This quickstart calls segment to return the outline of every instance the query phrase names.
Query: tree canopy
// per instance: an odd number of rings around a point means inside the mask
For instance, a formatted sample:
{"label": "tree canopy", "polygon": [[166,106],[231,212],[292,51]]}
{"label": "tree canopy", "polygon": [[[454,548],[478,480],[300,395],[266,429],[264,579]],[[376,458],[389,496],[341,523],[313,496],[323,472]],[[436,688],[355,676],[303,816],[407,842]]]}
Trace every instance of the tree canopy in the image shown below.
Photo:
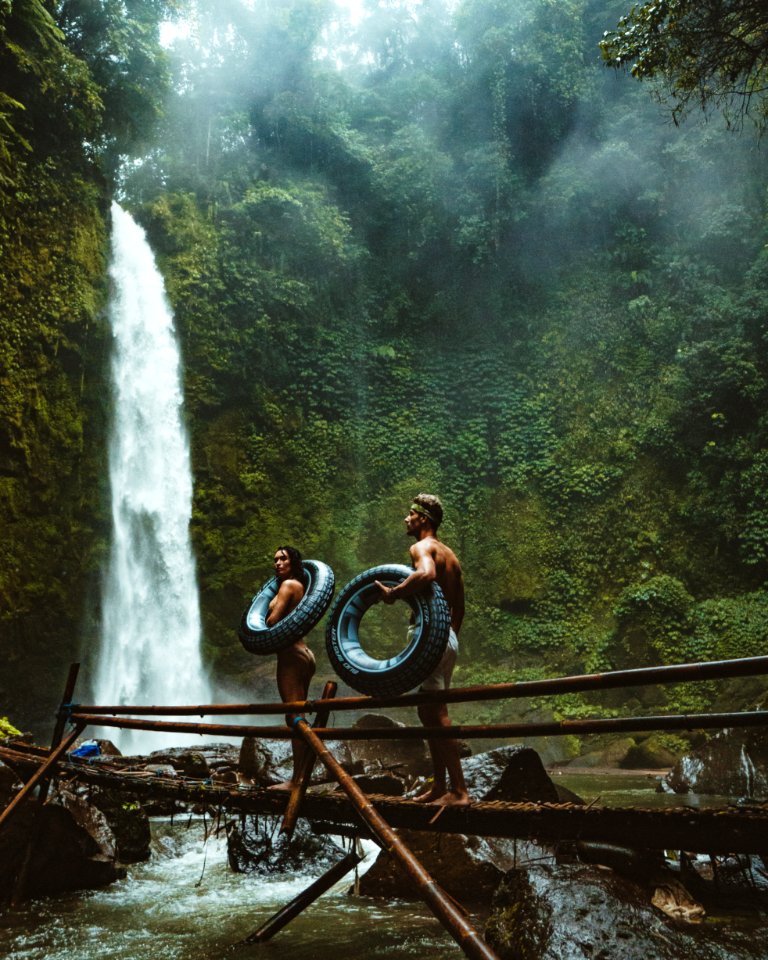
{"label": "tree canopy", "polygon": [[[469,590],[459,677],[470,682],[759,652],[768,622],[768,417],[766,160],[750,138],[695,122],[676,130],[637,85],[607,76],[596,50],[606,19],[604,0],[481,0],[375,3],[357,26],[345,28],[332,4],[310,0],[203,0],[182,4],[189,29],[166,51],[157,43],[165,2],[76,1],[0,4],[7,119],[0,244],[2,248],[0,359],[0,615],[7,661],[69,655],[77,637],[95,648],[99,575],[109,534],[103,462],[107,420],[104,303],[108,197],[115,190],[146,228],[173,303],[182,349],[195,487],[193,522],[208,663],[225,684],[256,683],[261,668],[234,639],[234,623],[266,572],[274,544],[292,542],[332,564],[340,581],[368,566],[406,557],[402,511],[417,490],[440,492],[446,504],[445,536],[461,557]],[[670,705],[686,709],[715,694],[668,691]],[[584,698],[561,704],[571,715],[612,709]],[[0,697],[29,700],[29,689],[5,685]]]}
{"label": "tree canopy", "polygon": [[615,30],[606,32],[600,45],[603,57],[610,66],[628,69],[636,79],[659,80],[661,96],[671,101],[673,117],[677,120],[692,106],[721,108],[730,124],[740,123],[746,116],[751,117],[762,130],[768,120],[768,7],[762,0],[654,0],[634,7],[619,23]]}

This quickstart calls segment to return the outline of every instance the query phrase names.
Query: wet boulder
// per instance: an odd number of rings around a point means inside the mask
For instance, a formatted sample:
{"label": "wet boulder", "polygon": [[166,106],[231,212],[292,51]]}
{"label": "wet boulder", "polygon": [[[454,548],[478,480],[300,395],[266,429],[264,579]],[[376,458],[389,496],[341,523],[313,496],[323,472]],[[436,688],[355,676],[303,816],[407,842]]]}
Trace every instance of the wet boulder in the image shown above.
{"label": "wet boulder", "polygon": [[[349,741],[350,760],[360,769],[364,769],[366,773],[387,772],[407,778],[413,778],[427,774],[430,769],[430,758],[426,743],[421,740],[371,740]],[[368,713],[362,716],[354,723],[355,728],[373,730],[378,728],[382,729],[403,728],[405,724],[381,714]]]}
{"label": "wet boulder", "polygon": [[290,840],[279,831],[280,820],[272,817],[243,817],[226,822],[228,864],[237,873],[253,873],[265,876],[283,875],[294,876],[298,873],[316,876],[328,869],[343,857],[344,852],[330,837],[313,833],[307,822],[300,819]]}
{"label": "wet boulder", "polygon": [[626,755],[619,765],[623,769],[639,770],[643,769],[656,770],[672,767],[679,757],[667,745],[661,735],[652,735],[644,738],[638,737],[634,746],[629,749]]}
{"label": "wet boulder", "polygon": [[28,853],[29,857],[23,888],[24,897],[35,897],[71,890],[104,886],[125,875],[125,871],[118,861],[117,842],[104,814],[85,799],[63,788],[55,794],[47,804],[41,807],[35,802],[24,803],[0,833],[0,902],[7,902],[18,890],[18,877]]}
{"label": "wet boulder", "polygon": [[[713,924],[680,921],[701,919],[701,911],[686,901],[685,890],[671,881],[647,885],[592,866],[545,863],[510,870],[496,891],[485,930],[485,939],[502,960],[636,960],[640,957],[652,957],[656,960],[679,960],[682,956],[705,960],[765,960],[768,928],[755,931],[753,922],[742,927],[738,922]],[[679,909],[678,919],[671,919]]]}
{"label": "wet boulder", "polygon": [[760,801],[768,800],[768,738],[763,730],[729,730],[719,733],[677,761],[670,773],[662,780],[661,790],[680,794],[692,793],[703,794],[716,794]]}
{"label": "wet boulder", "polygon": [[[531,842],[497,838],[483,838],[412,831],[399,831],[402,837],[425,868],[444,889],[461,902],[487,903],[506,871],[515,864],[525,860],[552,856],[546,848]],[[462,764],[469,793],[476,800],[504,800],[510,802],[557,802],[557,790],[544,769],[539,756],[531,748],[513,744],[468,758]],[[393,858],[382,851],[367,873],[360,879],[359,892],[370,897],[417,899],[419,894],[407,885],[402,872]]]}
{"label": "wet boulder", "polygon": [[[521,857],[528,857],[534,845],[525,841],[516,842],[512,840],[497,838],[486,839],[458,834],[438,834],[419,831],[399,830],[398,834],[432,877],[436,880],[445,891],[462,903],[487,904],[508,869]],[[357,891],[362,896],[385,899],[417,900],[421,898],[417,888],[411,884],[393,856],[381,851],[368,871],[359,880]]]}
{"label": "wet boulder", "polygon": [[117,790],[109,790],[96,788],[89,791],[89,799],[104,815],[115,838],[118,858],[123,864],[147,861],[150,857],[151,845],[151,832],[149,818],[144,806],[135,800],[128,800]]}
{"label": "wet boulder", "polygon": [[558,802],[557,788],[545,770],[538,754],[529,747],[517,744],[501,747],[473,756],[461,762],[470,795],[476,800],[501,800],[509,802]]}
{"label": "wet boulder", "polygon": [[[242,742],[236,768],[241,781],[263,787],[287,781],[291,778],[293,765],[291,741],[287,740],[266,741],[247,736]],[[352,766],[349,749],[346,743],[339,741],[326,741],[326,747],[339,762],[348,769]],[[329,781],[329,776],[323,765],[318,761],[315,765],[311,780],[312,785]]]}
{"label": "wet boulder", "polygon": [[358,787],[366,794],[375,794],[389,796],[403,796],[407,786],[403,779],[390,773],[358,774],[353,778]]}

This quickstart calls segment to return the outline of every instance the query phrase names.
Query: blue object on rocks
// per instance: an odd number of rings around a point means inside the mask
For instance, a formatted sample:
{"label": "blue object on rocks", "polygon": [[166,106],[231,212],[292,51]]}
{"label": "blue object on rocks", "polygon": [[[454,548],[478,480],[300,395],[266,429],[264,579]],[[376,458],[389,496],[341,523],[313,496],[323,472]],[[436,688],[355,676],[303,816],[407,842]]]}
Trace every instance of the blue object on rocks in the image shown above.
{"label": "blue object on rocks", "polygon": [[99,744],[94,741],[90,741],[83,744],[71,752],[70,756],[78,758],[91,758],[101,755],[101,750]]}

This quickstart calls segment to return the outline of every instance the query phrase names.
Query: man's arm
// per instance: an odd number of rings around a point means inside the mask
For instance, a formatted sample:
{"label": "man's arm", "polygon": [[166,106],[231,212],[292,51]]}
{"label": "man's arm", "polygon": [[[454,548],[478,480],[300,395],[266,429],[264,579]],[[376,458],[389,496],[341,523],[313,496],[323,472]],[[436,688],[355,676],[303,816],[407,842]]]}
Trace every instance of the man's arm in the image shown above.
{"label": "man's arm", "polygon": [[281,583],[276,596],[272,601],[266,620],[266,626],[271,627],[278,623],[294,609],[303,597],[303,588],[298,580],[286,580]]}
{"label": "man's arm", "polygon": [[383,601],[388,604],[415,594],[421,591],[430,583],[436,580],[437,574],[435,560],[429,547],[418,542],[411,546],[410,552],[414,567],[414,571],[404,580],[399,584],[391,588],[386,586],[378,581],[375,582],[382,594]]}

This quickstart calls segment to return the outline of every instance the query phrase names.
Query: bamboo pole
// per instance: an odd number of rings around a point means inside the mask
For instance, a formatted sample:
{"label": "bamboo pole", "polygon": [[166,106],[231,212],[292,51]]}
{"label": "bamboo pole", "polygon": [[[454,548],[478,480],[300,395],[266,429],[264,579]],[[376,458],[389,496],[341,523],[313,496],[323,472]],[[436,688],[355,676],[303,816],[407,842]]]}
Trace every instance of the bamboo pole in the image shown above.
{"label": "bamboo pole", "polygon": [[[80,667],[80,663],[71,663],[69,669],[62,700],[57,715],[56,722],[52,736],[50,750],[55,750],[61,742],[68,717],[68,709],[71,705],[74,694],[75,687]],[[40,802],[45,803],[51,781],[47,780],[40,786]]]}
{"label": "bamboo pole", "polygon": [[361,862],[362,858],[353,850],[269,919],[260,927],[241,941],[237,945],[266,942],[282,929],[292,920],[318,899],[324,893]]}
{"label": "bamboo pole", "polygon": [[[298,819],[300,807],[306,793],[316,761],[316,755],[308,749],[301,769],[291,792],[279,833],[286,835],[289,840],[292,838]],[[313,726],[324,728],[328,722],[331,708],[323,708],[318,712]],[[327,681],[323,691],[323,700],[331,700],[335,695],[338,684],[334,681]]]}
{"label": "bamboo pole", "polygon": [[[395,797],[376,799],[377,807],[392,827],[447,834],[456,833],[490,837],[533,838],[552,843],[578,839],[622,844],[630,835],[636,845],[653,849],[679,849],[723,854],[764,852],[768,835],[768,809],[732,807],[705,809],[679,806],[672,809],[612,808],[590,805],[539,803],[475,802],[468,807],[448,808],[435,820],[435,807]],[[264,813],[280,815],[286,798],[266,790],[242,792],[231,786],[204,786],[200,782],[156,777],[133,779],[129,773],[111,769],[108,764],[94,765],[63,759],[67,772],[76,772],[82,781],[111,789],[123,789],[127,797],[165,798],[224,808],[241,813]],[[312,794],[305,797],[301,815],[345,835],[351,832],[374,839],[344,796]],[[30,771],[42,762],[38,755],[21,756],[18,750],[0,747],[0,758]]]}
{"label": "bamboo pole", "polygon": [[[317,728],[315,734],[323,740],[460,739],[502,738],[517,739],[528,737],[598,734],[612,732],[639,732],[661,730],[725,729],[732,727],[755,727],[768,725],[768,711],[749,711],[743,712],[708,714],[658,715],[642,717],[594,719],[575,719],[559,721],[486,725],[458,725],[446,727],[359,728],[355,727]],[[215,724],[147,720],[73,713],[71,720],[92,725],[164,732],[238,737],[249,736],[278,740],[291,739],[293,734],[288,727]]]}
{"label": "bamboo pole", "polygon": [[378,813],[363,792],[330,753],[303,717],[293,722],[296,730],[336,779],[365,823],[378,839],[384,850],[393,855],[437,918],[458,944],[467,956],[476,960],[500,960],[477,931],[435,881],[396,833]]}
{"label": "bamboo pole", "polygon": [[288,712],[314,712],[329,705],[334,710],[367,710],[388,707],[413,706],[431,702],[452,703],[544,696],[563,693],[650,685],[725,679],[768,674],[768,656],[649,667],[537,680],[452,688],[446,691],[421,691],[396,697],[380,697],[358,696],[337,698],[330,702],[305,700],[286,703],[181,705],[173,706],[77,705],[78,714],[209,716],[231,714],[273,715]]}

